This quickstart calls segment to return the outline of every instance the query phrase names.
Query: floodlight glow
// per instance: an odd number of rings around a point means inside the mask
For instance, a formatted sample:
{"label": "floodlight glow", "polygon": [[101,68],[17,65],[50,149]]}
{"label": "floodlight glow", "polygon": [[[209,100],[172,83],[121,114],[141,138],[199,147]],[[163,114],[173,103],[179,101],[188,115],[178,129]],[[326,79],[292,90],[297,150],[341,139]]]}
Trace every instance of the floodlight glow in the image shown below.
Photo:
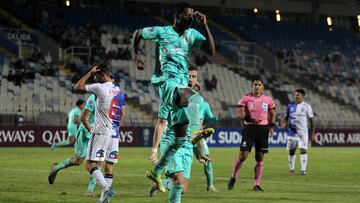
{"label": "floodlight glow", "polygon": [[276,14],[276,21],[279,22],[281,21],[281,17],[280,14]]}
{"label": "floodlight glow", "polygon": [[327,22],[328,26],[331,26],[332,25],[332,21],[331,17],[327,17]]}

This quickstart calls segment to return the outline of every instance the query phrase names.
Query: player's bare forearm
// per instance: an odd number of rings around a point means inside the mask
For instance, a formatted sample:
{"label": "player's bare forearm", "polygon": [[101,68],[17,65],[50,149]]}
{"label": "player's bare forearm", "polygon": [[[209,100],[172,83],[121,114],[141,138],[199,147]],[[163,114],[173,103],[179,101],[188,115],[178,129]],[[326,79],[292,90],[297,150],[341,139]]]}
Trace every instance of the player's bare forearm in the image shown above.
{"label": "player's bare forearm", "polygon": [[139,29],[140,30],[136,30],[133,35],[132,42],[132,55],[133,59],[136,59],[137,57],[138,50],[138,46],[141,40],[141,32],[143,32]]}
{"label": "player's bare forearm", "polygon": [[207,41],[206,39],[207,45],[207,53],[210,55],[215,55],[216,51],[216,49],[214,39],[207,24],[204,27],[204,28],[206,32],[206,37]]}
{"label": "player's bare forearm", "polygon": [[73,89],[75,90],[86,91],[86,81],[90,78],[92,74],[90,70],[86,75],[85,75],[74,85]]}
{"label": "player's bare forearm", "polygon": [[82,113],[81,117],[81,121],[86,129],[89,131],[91,131],[91,127],[88,121],[89,115],[90,117],[90,112],[86,110]]}
{"label": "player's bare forearm", "polygon": [[158,118],[159,120],[157,122],[155,129],[153,138],[153,142],[152,151],[157,151],[158,147],[159,147],[160,141],[164,132],[165,127],[166,123],[166,121],[164,119]]}
{"label": "player's bare forearm", "polygon": [[197,22],[204,28],[206,35],[206,43],[207,49],[206,49],[209,55],[215,55],[216,51],[215,44],[213,37],[208,26],[208,23],[206,15],[198,11],[195,11],[195,17],[197,18]]}
{"label": "player's bare forearm", "polygon": [[245,111],[245,107],[240,107],[239,112],[238,114],[240,119],[242,120],[245,119],[246,114]]}
{"label": "player's bare forearm", "polygon": [[197,144],[197,145],[199,152],[200,156],[199,159],[201,156],[205,156],[203,143],[202,140],[199,140]]}
{"label": "player's bare forearm", "polygon": [[315,134],[315,127],[313,118],[309,118],[310,127],[312,135],[313,137]]}
{"label": "player's bare forearm", "polygon": [[271,109],[270,112],[270,121],[272,124],[276,122],[276,113],[275,109]]}
{"label": "player's bare forearm", "polygon": [[134,32],[132,42],[132,57],[136,66],[139,70],[144,70],[145,64],[144,66],[144,62],[138,57],[138,46],[142,38],[142,30],[139,29]]}

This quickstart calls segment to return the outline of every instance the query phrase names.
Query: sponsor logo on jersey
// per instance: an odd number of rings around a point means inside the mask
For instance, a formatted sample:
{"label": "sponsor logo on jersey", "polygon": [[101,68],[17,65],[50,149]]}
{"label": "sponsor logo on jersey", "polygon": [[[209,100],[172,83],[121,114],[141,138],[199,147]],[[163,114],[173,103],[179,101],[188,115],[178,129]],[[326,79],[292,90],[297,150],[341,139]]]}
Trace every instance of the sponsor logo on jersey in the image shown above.
{"label": "sponsor logo on jersey", "polygon": [[117,151],[113,151],[109,154],[109,158],[114,159],[118,159],[118,152]]}

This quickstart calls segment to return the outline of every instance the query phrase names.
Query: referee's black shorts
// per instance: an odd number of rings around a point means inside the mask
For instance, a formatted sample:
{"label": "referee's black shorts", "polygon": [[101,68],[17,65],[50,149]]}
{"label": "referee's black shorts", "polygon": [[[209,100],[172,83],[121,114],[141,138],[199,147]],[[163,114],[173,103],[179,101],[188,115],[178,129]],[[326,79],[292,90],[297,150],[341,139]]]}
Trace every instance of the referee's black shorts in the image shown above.
{"label": "referee's black shorts", "polygon": [[242,135],[242,139],[240,147],[240,151],[247,151],[251,152],[251,150],[254,143],[256,152],[260,152],[267,153],[268,151],[268,144],[269,126],[267,125],[245,125]]}

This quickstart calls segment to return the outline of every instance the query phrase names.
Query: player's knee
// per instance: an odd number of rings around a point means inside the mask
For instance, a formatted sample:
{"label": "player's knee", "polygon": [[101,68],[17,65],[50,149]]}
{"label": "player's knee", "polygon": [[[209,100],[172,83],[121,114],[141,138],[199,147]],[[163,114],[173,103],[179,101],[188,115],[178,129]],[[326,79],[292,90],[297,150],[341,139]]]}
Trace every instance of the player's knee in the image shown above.
{"label": "player's knee", "polygon": [[255,157],[256,161],[263,161],[264,155],[264,153],[260,152],[256,152]]}
{"label": "player's knee", "polygon": [[307,152],[307,150],[305,149],[300,149],[300,154],[306,154]]}
{"label": "player's knee", "polygon": [[180,107],[184,107],[188,106],[189,102],[189,98],[194,94],[193,91],[189,88],[179,88],[175,93],[174,97],[174,101],[177,106]]}
{"label": "player's knee", "polygon": [[85,167],[90,173],[93,169],[97,168],[97,166],[96,162],[88,161]]}
{"label": "player's knee", "polygon": [[291,156],[295,155],[295,149],[290,149],[289,152],[290,157]]}
{"label": "player's knee", "polygon": [[248,152],[242,151],[239,156],[238,159],[243,162],[244,161],[246,160],[248,156]]}
{"label": "player's knee", "polygon": [[113,169],[113,163],[109,162],[106,162],[105,169],[105,173],[113,174],[112,173]]}
{"label": "player's knee", "polygon": [[176,185],[183,185],[184,181],[184,177],[183,177],[182,173],[175,173],[173,176],[173,184]]}

